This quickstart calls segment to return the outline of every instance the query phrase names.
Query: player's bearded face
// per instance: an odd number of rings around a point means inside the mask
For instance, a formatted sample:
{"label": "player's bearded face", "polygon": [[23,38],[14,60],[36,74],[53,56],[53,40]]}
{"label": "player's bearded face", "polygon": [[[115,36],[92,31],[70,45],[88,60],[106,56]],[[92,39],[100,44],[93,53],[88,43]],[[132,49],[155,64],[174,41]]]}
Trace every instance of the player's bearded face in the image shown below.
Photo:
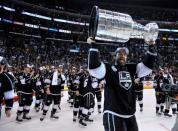
{"label": "player's bearded face", "polygon": [[116,56],[116,60],[119,65],[125,65],[125,64],[127,60],[127,55],[125,51],[123,51],[119,52]]}

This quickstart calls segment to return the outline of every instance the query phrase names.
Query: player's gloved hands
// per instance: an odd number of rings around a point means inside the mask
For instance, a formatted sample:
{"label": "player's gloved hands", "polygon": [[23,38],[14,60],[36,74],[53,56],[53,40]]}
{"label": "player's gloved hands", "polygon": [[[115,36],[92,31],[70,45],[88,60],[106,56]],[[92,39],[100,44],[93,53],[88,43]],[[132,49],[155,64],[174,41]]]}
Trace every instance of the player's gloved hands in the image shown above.
{"label": "player's gloved hands", "polygon": [[149,45],[155,45],[156,43],[154,40],[150,39],[149,41],[145,41],[145,43],[147,43]]}
{"label": "player's gloved hands", "polygon": [[87,43],[90,44],[95,43],[95,39],[94,41],[92,37],[88,37],[87,39]]}

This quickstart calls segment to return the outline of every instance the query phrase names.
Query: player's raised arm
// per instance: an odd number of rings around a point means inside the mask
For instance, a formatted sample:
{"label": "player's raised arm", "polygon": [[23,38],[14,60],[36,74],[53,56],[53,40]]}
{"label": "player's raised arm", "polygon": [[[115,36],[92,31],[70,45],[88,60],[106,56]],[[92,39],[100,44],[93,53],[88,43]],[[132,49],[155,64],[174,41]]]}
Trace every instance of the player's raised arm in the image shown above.
{"label": "player's raised arm", "polygon": [[137,65],[137,70],[136,72],[139,78],[142,77],[149,75],[152,71],[153,67],[154,64],[157,57],[157,54],[155,45],[155,41],[146,41],[148,42],[145,42],[149,44],[149,48],[148,51],[147,51],[145,56],[142,62]]}
{"label": "player's raised arm", "polygon": [[[106,68],[104,63],[102,62],[101,61],[100,57],[99,50],[95,48],[91,48],[89,49],[88,60],[88,69],[90,74],[95,77],[99,79],[105,78],[104,77],[106,73]],[[88,45],[89,44],[92,44],[96,42],[89,37],[87,40]]]}

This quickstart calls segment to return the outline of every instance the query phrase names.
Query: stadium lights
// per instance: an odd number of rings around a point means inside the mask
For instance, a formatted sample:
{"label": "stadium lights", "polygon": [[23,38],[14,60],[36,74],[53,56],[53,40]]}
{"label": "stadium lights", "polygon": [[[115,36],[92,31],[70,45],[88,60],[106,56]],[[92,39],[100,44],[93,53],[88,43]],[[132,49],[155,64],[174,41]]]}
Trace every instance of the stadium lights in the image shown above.
{"label": "stadium lights", "polygon": [[[71,24],[82,25],[82,26],[87,25],[88,27],[89,23],[78,22],[72,21],[61,19],[54,18],[53,20],[57,22],[59,22]],[[31,13],[27,12],[24,12],[23,10],[22,14],[34,17],[43,19],[48,20],[52,20],[52,18],[50,17],[45,16]]]}
{"label": "stadium lights", "polygon": [[[83,25],[83,26],[86,25],[87,25],[87,24],[80,22],[71,21],[67,20],[54,18],[53,20],[57,22],[67,23],[70,24]],[[52,20],[52,18],[50,17],[45,16],[31,13],[27,12],[24,12],[23,10],[22,14],[34,17],[43,19],[48,20]],[[89,25],[89,24],[88,23],[88,25]]]}
{"label": "stadium lights", "polygon": [[31,37],[37,38],[41,38],[41,36],[34,35],[21,33],[14,32],[10,32],[8,33],[18,35]]}
{"label": "stadium lights", "polygon": [[40,26],[36,25],[25,23],[25,26],[28,27],[38,29],[39,27]]}
{"label": "stadium lights", "polygon": [[40,29],[44,30],[48,30],[48,28],[46,27],[40,26]]}
{"label": "stadium lights", "polygon": [[[88,27],[89,23],[78,22],[72,21],[61,19],[54,18],[53,20],[57,22],[59,22],[71,24],[82,25],[82,26],[87,25]],[[52,20],[52,18],[50,17],[41,15],[35,14],[28,12],[22,11],[22,14],[25,15],[26,15],[34,17],[43,19],[48,20]],[[14,13],[15,9],[4,6],[2,6],[0,4],[0,9],[2,7],[6,10],[9,11],[13,11]]]}
{"label": "stadium lights", "polygon": [[77,49],[70,49],[69,52],[75,53],[79,53],[80,51]]}
{"label": "stadium lights", "polygon": [[80,25],[87,25],[85,23],[79,22],[71,21],[60,19],[54,18],[53,20],[57,22],[61,22],[66,23]]}
{"label": "stadium lights", "polygon": [[178,33],[178,30],[172,29],[159,29],[159,31],[170,32]]}
{"label": "stadium lights", "polygon": [[45,16],[31,13],[22,11],[22,14],[34,17],[43,19],[48,20],[52,20],[52,18]]}
{"label": "stadium lights", "polygon": [[30,28],[40,29],[44,30],[48,30],[50,32],[57,32],[71,34],[71,31],[69,30],[65,30],[54,28],[49,28],[42,26],[35,25],[33,24],[25,23],[25,24],[21,22],[8,20],[9,19],[4,19],[0,18],[0,20],[4,21],[3,22],[12,24],[19,25],[23,26],[23,25]]}
{"label": "stadium lights", "polygon": [[171,32],[170,31],[172,30],[168,29],[159,29],[159,31]]}
{"label": "stadium lights", "polygon": [[24,23],[16,21],[12,22],[16,25],[24,25]]}
{"label": "stadium lights", "polygon": [[8,23],[14,23],[10,20],[6,19],[2,19],[3,22]]}
{"label": "stadium lights", "polygon": [[59,32],[63,33],[67,33],[70,34],[72,32],[68,30],[65,30],[59,29]]}
{"label": "stadium lights", "polygon": [[178,30],[176,30],[172,29],[171,32],[173,32],[178,33]]}
{"label": "stadium lights", "polygon": [[47,29],[51,32],[58,32],[58,29],[52,28]]}
{"label": "stadium lights", "polygon": [[4,6],[2,6],[5,10],[15,12],[15,9]]}

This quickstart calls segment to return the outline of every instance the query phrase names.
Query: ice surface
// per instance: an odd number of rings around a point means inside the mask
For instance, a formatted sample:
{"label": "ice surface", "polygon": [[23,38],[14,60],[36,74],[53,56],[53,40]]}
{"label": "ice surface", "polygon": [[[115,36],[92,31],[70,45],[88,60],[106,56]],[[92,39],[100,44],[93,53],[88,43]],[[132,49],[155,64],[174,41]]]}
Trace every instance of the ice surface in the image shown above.
{"label": "ice surface", "polygon": [[[2,117],[0,120],[0,131],[103,131],[104,129],[102,123],[102,114],[98,114],[97,111],[97,107],[95,107],[95,111],[92,117],[95,121],[92,123],[88,123],[88,127],[81,127],[78,123],[78,122],[74,123],[72,120],[72,109],[68,103],[67,102],[67,92],[65,92],[63,99],[62,97],[61,108],[62,109],[58,114],[60,118],[58,119],[60,120],[53,120],[49,118],[50,111],[49,111],[47,116],[43,122],[39,120],[42,113],[43,112],[36,113],[34,109],[34,103],[31,107],[31,109],[30,113],[32,117],[32,119],[28,121],[27,120],[21,123],[20,124],[15,121],[16,113],[16,112],[18,105],[17,103],[14,104],[14,108],[13,109],[11,118],[6,118],[4,113],[4,109],[3,107],[2,113]],[[155,93],[153,89],[147,89],[145,90],[144,91],[144,105],[143,112],[140,112],[138,107],[137,108],[136,117],[138,122],[139,130],[140,131],[170,131],[174,123],[176,116],[174,116],[171,118],[166,117],[162,115],[163,116],[157,116],[155,113]]]}

